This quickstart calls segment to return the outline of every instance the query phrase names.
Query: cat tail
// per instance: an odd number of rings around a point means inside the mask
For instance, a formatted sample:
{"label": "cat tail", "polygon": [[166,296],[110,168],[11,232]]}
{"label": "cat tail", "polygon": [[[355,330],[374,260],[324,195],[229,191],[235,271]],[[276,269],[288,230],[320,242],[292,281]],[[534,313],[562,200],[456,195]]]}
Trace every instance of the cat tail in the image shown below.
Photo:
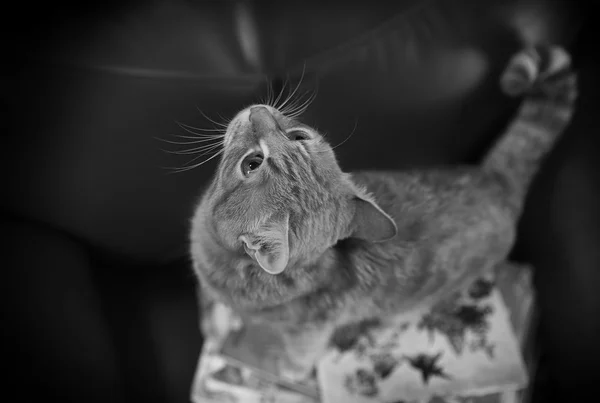
{"label": "cat tail", "polygon": [[513,56],[501,77],[500,85],[504,93],[510,96],[525,96],[516,116],[502,135],[483,160],[483,169],[499,178],[508,189],[510,202],[517,210],[521,209],[528,188],[541,163],[542,158],[547,154],[570,121],[573,113],[577,96],[577,81],[575,73],[571,69],[571,57],[565,50],[559,47],[532,47],[525,49]]}

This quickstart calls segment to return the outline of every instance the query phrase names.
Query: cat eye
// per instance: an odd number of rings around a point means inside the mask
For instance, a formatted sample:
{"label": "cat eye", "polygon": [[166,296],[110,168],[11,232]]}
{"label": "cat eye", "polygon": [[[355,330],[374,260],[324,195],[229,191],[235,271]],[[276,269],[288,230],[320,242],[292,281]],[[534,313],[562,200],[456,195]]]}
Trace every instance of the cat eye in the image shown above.
{"label": "cat eye", "polygon": [[241,167],[242,172],[244,176],[248,176],[255,171],[260,167],[264,159],[263,155],[259,153],[254,153],[256,154],[251,154],[247,156],[242,160]]}
{"label": "cat eye", "polygon": [[305,131],[299,130],[291,130],[286,133],[286,135],[290,140],[295,141],[309,140],[311,137]]}

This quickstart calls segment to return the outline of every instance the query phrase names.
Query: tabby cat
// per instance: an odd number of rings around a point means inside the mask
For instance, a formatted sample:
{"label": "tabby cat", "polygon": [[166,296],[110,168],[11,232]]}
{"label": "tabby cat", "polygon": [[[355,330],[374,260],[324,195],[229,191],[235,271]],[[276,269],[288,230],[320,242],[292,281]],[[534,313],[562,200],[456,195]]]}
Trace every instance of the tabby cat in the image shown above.
{"label": "tabby cat", "polygon": [[[340,168],[331,147],[316,130],[268,104],[258,104],[241,110],[228,124],[223,142],[223,154],[212,182],[203,195],[192,220],[191,249],[194,270],[199,280],[202,306],[206,310],[214,300],[227,305],[244,321],[259,321],[280,331],[288,353],[282,360],[282,371],[297,378],[307,375],[317,359],[325,350],[335,328],[373,317],[386,321],[418,304],[433,303],[488,270],[505,261],[515,239],[515,231],[528,187],[542,160],[570,120],[576,97],[576,76],[570,69],[570,56],[560,47],[533,47],[524,49],[512,58],[500,80],[502,89],[510,96],[526,95],[516,117],[479,166],[402,172],[367,172],[345,173]],[[209,332],[212,318],[207,314],[202,318],[204,331]]]}

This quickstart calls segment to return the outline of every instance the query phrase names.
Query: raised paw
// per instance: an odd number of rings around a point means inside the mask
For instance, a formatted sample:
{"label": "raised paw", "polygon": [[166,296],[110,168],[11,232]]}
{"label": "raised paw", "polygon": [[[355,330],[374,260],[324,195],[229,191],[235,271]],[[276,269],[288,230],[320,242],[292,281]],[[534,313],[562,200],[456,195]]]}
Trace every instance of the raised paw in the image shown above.
{"label": "raised paw", "polygon": [[566,50],[558,46],[537,46],[526,48],[514,55],[509,62],[501,78],[500,84],[503,91],[510,96],[518,96],[526,93],[532,95],[538,94],[557,101],[561,100],[568,103],[573,102],[577,95],[576,90],[576,76],[571,69],[571,57]]}

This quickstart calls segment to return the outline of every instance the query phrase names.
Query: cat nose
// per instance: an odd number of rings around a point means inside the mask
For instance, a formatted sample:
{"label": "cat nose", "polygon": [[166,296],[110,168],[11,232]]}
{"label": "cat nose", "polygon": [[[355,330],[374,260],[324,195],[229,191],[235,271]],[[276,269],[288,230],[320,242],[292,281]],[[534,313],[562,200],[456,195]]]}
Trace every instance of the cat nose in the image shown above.
{"label": "cat nose", "polygon": [[265,133],[273,131],[278,129],[278,126],[274,116],[270,112],[266,107],[262,106],[256,106],[250,108],[249,120],[255,130],[259,133]]}

